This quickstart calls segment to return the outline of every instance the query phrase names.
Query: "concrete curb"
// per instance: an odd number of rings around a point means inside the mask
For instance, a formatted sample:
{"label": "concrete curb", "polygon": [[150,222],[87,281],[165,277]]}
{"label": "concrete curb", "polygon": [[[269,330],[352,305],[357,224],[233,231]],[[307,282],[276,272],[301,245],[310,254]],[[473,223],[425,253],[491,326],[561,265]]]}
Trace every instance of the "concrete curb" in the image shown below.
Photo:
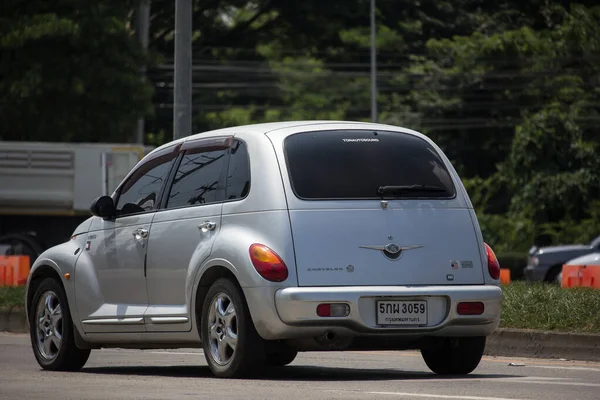
{"label": "concrete curb", "polygon": [[[488,337],[485,354],[492,356],[525,357],[538,358],[563,358],[571,360],[600,361],[600,334],[564,333],[547,332],[541,331],[499,328],[493,334]],[[23,333],[28,333],[28,326],[24,311],[20,309],[0,310],[0,332]]]}
{"label": "concrete curb", "polygon": [[24,310],[19,308],[13,309],[0,309],[0,332],[23,333],[28,333],[28,326]]}
{"label": "concrete curb", "polygon": [[492,335],[488,337],[485,354],[495,356],[529,357],[536,358],[562,358],[570,360],[600,361],[600,334],[570,333],[548,332],[543,331],[499,328]]}

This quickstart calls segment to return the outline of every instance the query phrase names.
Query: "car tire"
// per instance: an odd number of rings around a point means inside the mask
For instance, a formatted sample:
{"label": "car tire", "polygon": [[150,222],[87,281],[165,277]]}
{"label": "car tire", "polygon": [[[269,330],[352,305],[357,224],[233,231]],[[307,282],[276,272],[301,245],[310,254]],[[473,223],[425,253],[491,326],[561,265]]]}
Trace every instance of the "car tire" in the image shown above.
{"label": "car tire", "polygon": [[265,363],[267,366],[274,367],[281,367],[289,364],[294,361],[298,353],[299,352],[287,346],[281,346],[271,352],[267,352]]}
{"label": "car tire", "polygon": [[477,368],[481,360],[485,347],[486,339],[485,335],[480,337],[440,338],[435,338],[421,348],[421,353],[424,360],[427,365],[434,373],[442,375],[465,375],[470,373]]}
{"label": "car tire", "polygon": [[562,269],[561,272],[558,273],[554,279],[554,283],[560,285],[562,285]]}
{"label": "car tire", "polygon": [[221,278],[213,283],[206,295],[202,309],[200,328],[204,354],[209,367],[215,376],[221,378],[235,378],[249,376],[259,373],[264,365],[265,359],[265,341],[260,337],[255,328],[246,302],[241,291],[236,284],[226,278]]}
{"label": "car tire", "polygon": [[34,355],[39,365],[45,370],[62,371],[78,371],[86,364],[91,351],[87,349],[81,349],[76,346],[75,337],[75,328],[72,321],[69,305],[63,288],[59,282],[52,278],[45,278],[40,284],[34,293],[29,312],[30,337]]}
{"label": "car tire", "polygon": [[550,270],[547,274],[544,281],[551,284],[556,284],[561,285],[562,281],[562,267],[558,266],[556,266],[551,269]]}

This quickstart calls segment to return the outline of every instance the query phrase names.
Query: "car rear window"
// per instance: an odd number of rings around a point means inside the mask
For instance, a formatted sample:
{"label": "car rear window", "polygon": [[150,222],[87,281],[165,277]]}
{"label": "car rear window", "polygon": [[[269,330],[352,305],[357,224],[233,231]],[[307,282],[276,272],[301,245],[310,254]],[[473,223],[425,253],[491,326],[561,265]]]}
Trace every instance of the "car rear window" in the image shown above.
{"label": "car rear window", "polygon": [[[385,193],[384,198],[453,198],[456,192],[451,177],[440,156],[431,145],[424,140],[414,135],[396,132],[361,130],[337,130],[329,131],[306,132],[292,135],[285,139],[284,150],[292,187],[296,196],[302,199],[381,199],[380,187],[405,189],[409,185],[411,190],[393,190]],[[423,186],[437,190],[418,189]]]}

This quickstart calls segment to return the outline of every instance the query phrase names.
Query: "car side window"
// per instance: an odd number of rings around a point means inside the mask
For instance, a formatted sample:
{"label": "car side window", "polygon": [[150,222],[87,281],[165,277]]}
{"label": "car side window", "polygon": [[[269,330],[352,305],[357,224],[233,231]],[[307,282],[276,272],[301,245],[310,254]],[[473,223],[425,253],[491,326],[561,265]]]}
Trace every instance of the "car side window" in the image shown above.
{"label": "car side window", "polygon": [[169,209],[188,206],[213,203],[221,201],[224,199],[222,187],[219,186],[226,156],[227,150],[225,149],[188,152],[184,155],[174,177],[167,201],[166,208]]}
{"label": "car side window", "polygon": [[149,161],[137,169],[121,187],[116,206],[117,212],[117,216],[121,216],[150,211],[156,207],[160,191],[163,184],[167,179],[175,157],[173,154],[168,154]]}
{"label": "car side window", "polygon": [[250,188],[250,166],[246,143],[235,140],[230,149],[230,155],[228,168],[226,190],[226,196],[227,200],[241,199],[247,196]]}

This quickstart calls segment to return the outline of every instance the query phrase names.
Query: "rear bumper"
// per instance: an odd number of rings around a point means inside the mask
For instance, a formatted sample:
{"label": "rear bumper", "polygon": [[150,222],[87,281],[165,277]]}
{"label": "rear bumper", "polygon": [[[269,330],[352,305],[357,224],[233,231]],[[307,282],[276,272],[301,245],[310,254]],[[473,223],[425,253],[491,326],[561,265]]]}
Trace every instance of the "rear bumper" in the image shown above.
{"label": "rear bumper", "polygon": [[[265,297],[257,298],[262,288],[253,288],[245,291],[254,322],[260,334],[266,339],[285,339],[315,336],[329,331],[348,336],[371,336],[388,335],[414,337],[429,336],[485,336],[491,334],[498,326],[502,302],[502,289],[497,285],[476,285],[460,286],[387,287],[307,287],[275,289],[273,306]],[[426,326],[385,326],[377,324],[376,305],[378,300],[428,300],[428,320]],[[345,317],[319,317],[315,312],[319,303],[340,302],[350,305],[350,314]],[[469,316],[459,315],[456,311],[457,304],[462,301],[481,301],[485,308],[483,314]]]}

